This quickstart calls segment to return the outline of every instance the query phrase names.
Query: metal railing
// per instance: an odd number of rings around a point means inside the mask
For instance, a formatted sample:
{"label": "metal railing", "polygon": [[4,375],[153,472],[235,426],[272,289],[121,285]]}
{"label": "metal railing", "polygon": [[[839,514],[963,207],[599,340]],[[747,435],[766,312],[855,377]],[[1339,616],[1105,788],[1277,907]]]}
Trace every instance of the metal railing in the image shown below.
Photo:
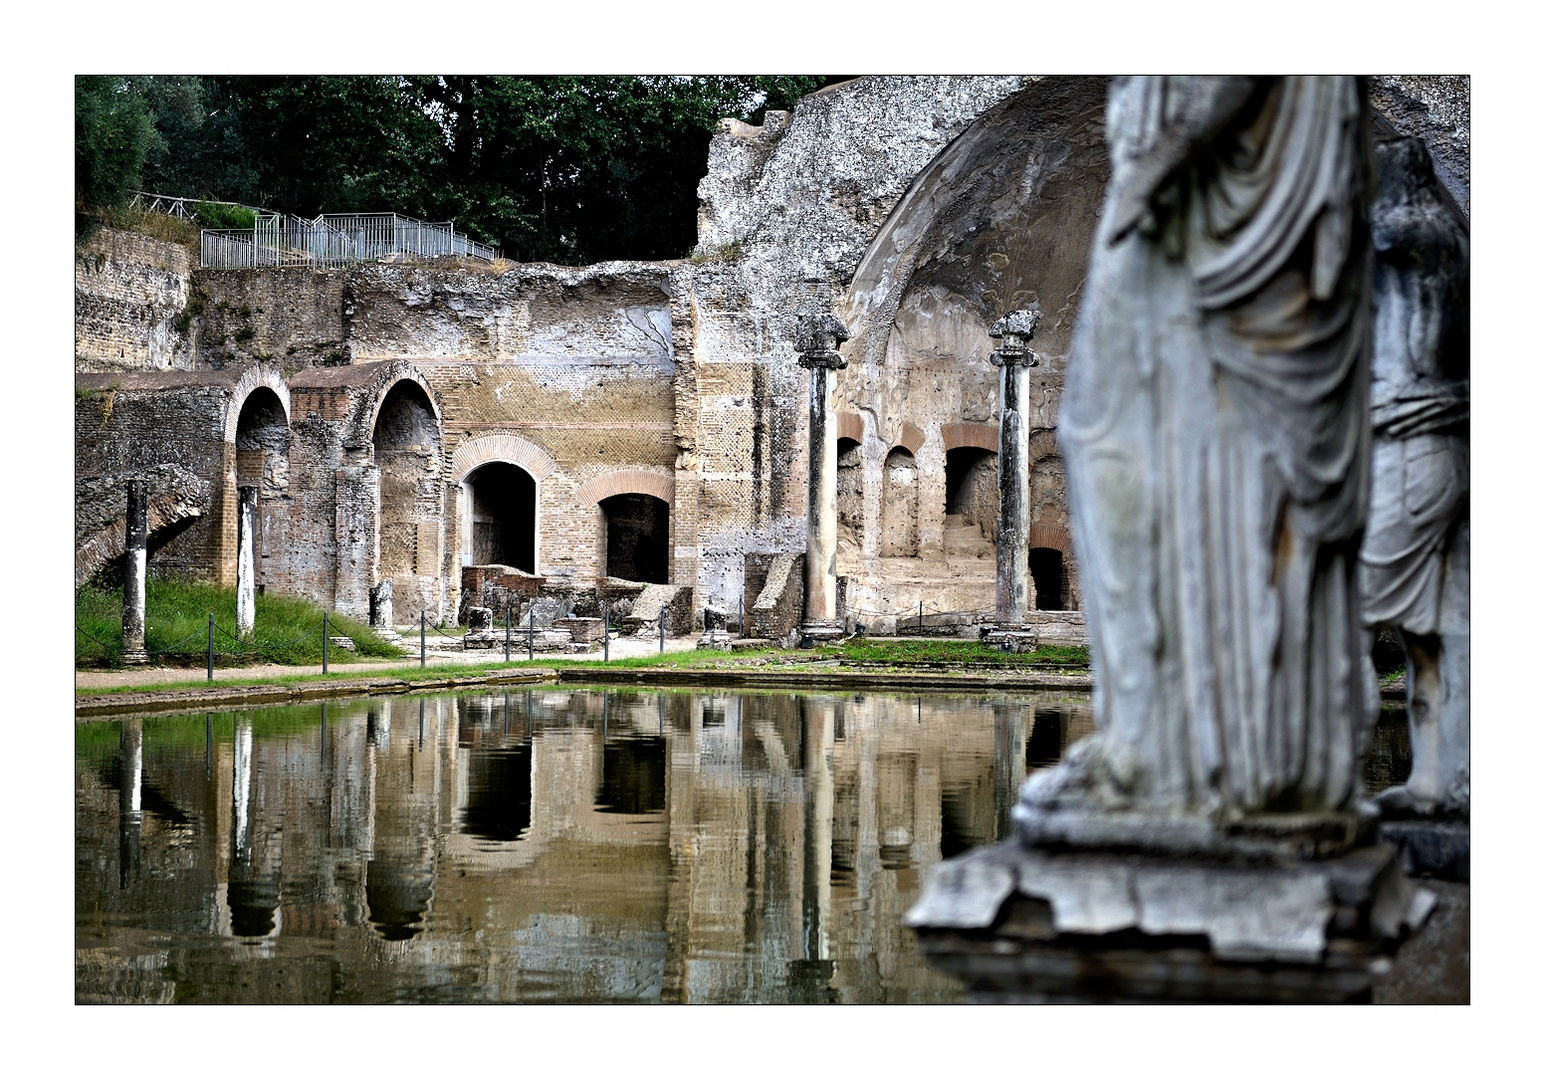
{"label": "metal railing", "polygon": [[161,213],[186,220],[196,220],[195,210],[200,204],[233,207],[250,210],[256,214],[265,213],[261,209],[234,202],[210,199],[171,196],[137,191],[132,193],[130,205],[137,209]]}
{"label": "metal railing", "polygon": [[311,219],[258,211],[253,229],[201,230],[201,267],[221,269],[304,266],[323,269],[402,256],[421,258],[456,256],[491,261],[499,257],[499,251],[456,232],[452,222],[423,222],[392,213],[372,214],[323,214]]}

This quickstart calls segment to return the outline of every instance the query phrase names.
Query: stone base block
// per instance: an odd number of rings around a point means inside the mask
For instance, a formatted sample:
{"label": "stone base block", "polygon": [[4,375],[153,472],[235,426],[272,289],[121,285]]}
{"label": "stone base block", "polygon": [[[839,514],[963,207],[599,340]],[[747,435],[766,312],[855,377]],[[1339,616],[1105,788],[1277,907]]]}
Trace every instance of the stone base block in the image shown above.
{"label": "stone base block", "polygon": [[1382,821],[1379,827],[1379,839],[1396,845],[1401,849],[1404,868],[1410,874],[1428,876],[1450,881],[1469,882],[1469,825],[1468,820],[1410,819]]}
{"label": "stone base block", "polygon": [[[530,638],[531,649],[536,652],[565,651],[573,642],[568,630],[538,630]],[[461,641],[464,650],[503,650],[506,639],[504,632],[502,627],[495,631],[467,634]],[[512,630],[509,641],[512,658],[526,651],[528,644],[528,634],[517,633]]]}
{"label": "stone base block", "polygon": [[702,650],[717,650],[722,651],[731,649],[734,639],[728,631],[723,629],[712,629],[704,632],[697,643],[696,648]]}
{"label": "stone base block", "polygon": [[571,617],[556,619],[552,624],[554,629],[569,631],[573,642],[587,644],[600,641],[603,637],[604,629],[601,618],[595,617]]}
{"label": "stone base block", "polygon": [[994,625],[984,628],[981,639],[988,646],[1000,649],[1006,652],[1023,653],[1033,652],[1039,646],[1039,631],[1034,627],[1022,625]]}
{"label": "stone base block", "polygon": [[798,629],[801,639],[808,639],[815,645],[827,644],[841,640],[846,636],[843,625],[836,621],[808,621],[801,624]]}
{"label": "stone base block", "polygon": [[122,655],[122,662],[126,665],[138,665],[147,664],[149,661],[148,653],[142,649],[137,650],[125,650]]}
{"label": "stone base block", "polygon": [[772,647],[773,642],[765,638],[734,638],[730,644],[731,651],[746,651],[766,649]]}
{"label": "stone base block", "polygon": [[330,649],[357,652],[356,644],[350,637],[339,635],[337,636],[329,635]]}
{"label": "stone base block", "polygon": [[1010,842],[936,865],[921,898],[906,917],[929,963],[963,980],[975,1000],[999,1002],[1341,1002],[1370,1000],[1374,978],[1389,970],[1398,943],[1426,919],[1437,901],[1432,892],[1415,886],[1401,871],[1397,850],[1390,844],[1369,844],[1334,859],[1256,864],[1097,852],[1041,851]]}

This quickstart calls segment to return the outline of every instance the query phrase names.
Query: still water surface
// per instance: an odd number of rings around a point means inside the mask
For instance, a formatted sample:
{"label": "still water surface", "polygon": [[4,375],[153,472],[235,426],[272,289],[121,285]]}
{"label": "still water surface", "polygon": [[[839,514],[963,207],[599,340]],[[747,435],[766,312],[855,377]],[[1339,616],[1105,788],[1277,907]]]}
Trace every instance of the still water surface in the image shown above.
{"label": "still water surface", "polygon": [[[543,690],[376,699],[279,709],[77,725],[76,767],[76,980],[78,1001],[277,1002],[660,1002],[945,1002],[965,999],[957,984],[924,964],[901,920],[933,862],[1010,835],[1009,814],[1020,782],[1093,728],[1087,697],[1060,694],[985,698]],[[1402,721],[1388,719],[1375,739],[1367,776],[1373,789],[1401,779],[1409,766]]]}

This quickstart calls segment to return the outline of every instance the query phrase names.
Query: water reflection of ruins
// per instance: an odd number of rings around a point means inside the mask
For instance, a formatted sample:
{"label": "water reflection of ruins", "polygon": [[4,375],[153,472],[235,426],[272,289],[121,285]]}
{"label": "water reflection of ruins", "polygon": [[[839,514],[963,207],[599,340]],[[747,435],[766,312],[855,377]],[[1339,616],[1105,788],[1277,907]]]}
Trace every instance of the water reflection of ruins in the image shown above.
{"label": "water reflection of ruins", "polygon": [[934,861],[1009,835],[1009,812],[1023,777],[1090,728],[1084,700],[567,692],[547,689],[433,699],[391,699],[210,718],[134,721],[81,728],[77,789],[77,995],[84,1000],[512,1000],[817,1001],[955,1000],[955,985],[922,963],[901,919]]}

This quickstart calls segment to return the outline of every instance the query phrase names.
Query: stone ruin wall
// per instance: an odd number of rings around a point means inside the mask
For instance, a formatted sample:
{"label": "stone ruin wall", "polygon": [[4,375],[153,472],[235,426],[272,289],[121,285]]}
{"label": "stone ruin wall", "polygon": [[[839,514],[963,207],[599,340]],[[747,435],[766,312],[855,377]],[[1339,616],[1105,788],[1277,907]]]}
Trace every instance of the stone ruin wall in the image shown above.
{"label": "stone ruin wall", "polygon": [[190,370],[194,365],[195,341],[184,315],[189,305],[192,268],[198,259],[187,248],[121,230],[102,228],[84,252],[78,254],[75,266],[75,371],[84,372],[147,370]]}
{"label": "stone ruin wall", "polygon": [[[835,307],[855,333],[835,385],[842,450],[839,566],[850,611],[990,609],[993,596],[992,523],[983,519],[980,476],[968,477],[960,518],[945,520],[948,454],[964,449],[980,469],[996,445],[997,374],[985,328],[1008,307],[1037,303],[1045,317],[1033,345],[1045,360],[1032,373],[1032,544],[1072,553],[1054,428],[1073,315],[1103,180],[1103,79],[881,77],[829,86],[758,128],[727,120],[713,140],[701,197],[699,244],[690,260],[494,270],[376,265],[346,270],[199,271],[183,247],[104,228],[77,270],[77,474],[88,475],[176,460],[214,482],[210,513],[155,557],[157,568],[234,579],[236,448],[224,438],[236,380],[252,369],[279,371],[295,394],[283,485],[266,457],[259,583],[355,609],[372,582],[340,580],[380,570],[382,534],[361,469],[377,464],[366,423],[385,393],[362,369],[422,373],[443,419],[434,484],[413,494],[419,504],[411,534],[417,595],[396,601],[400,619],[421,603],[447,615],[456,610],[465,522],[461,480],[485,461],[512,461],[537,479],[537,568],[556,588],[588,588],[603,571],[601,498],[632,491],[670,503],[670,581],[695,585],[695,601],[732,609],[743,592],[746,556],[804,550],[806,379],[792,349],[792,314],[805,302]],[[1467,80],[1382,78],[1371,83],[1395,127],[1426,136],[1468,199]],[[188,385],[131,388],[128,374],[172,368],[191,377]],[[1076,571],[1069,556],[1065,603],[1078,607]],[[1466,104],[1460,124],[1453,103],[1459,84]],[[891,533],[898,504],[913,515]]]}

